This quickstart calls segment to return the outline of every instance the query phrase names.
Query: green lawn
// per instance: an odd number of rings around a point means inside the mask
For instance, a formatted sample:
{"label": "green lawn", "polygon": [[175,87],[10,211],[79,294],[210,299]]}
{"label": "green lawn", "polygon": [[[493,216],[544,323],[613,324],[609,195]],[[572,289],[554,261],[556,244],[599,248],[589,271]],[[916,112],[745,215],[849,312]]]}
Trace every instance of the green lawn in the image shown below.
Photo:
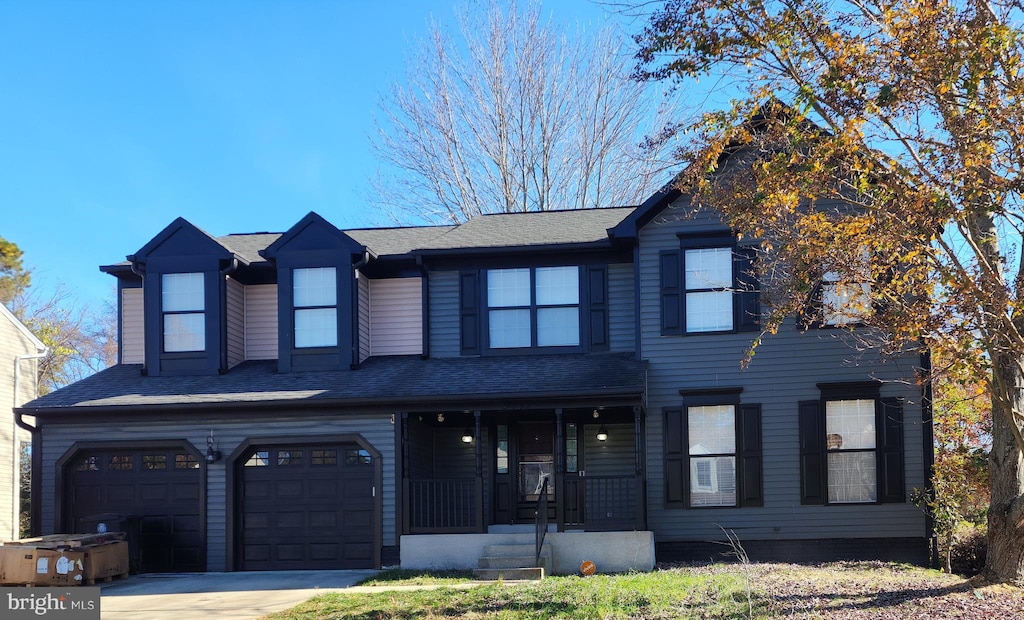
{"label": "green lawn", "polygon": [[[427,574],[408,571],[386,571],[369,583],[379,587],[368,591],[322,594],[294,608],[266,617],[271,620],[328,619],[358,620],[465,618],[507,619],[546,618],[726,619],[783,617],[796,619],[911,618],[1024,618],[1024,591],[1013,586],[988,586],[951,575],[904,565],[875,562],[807,566],[782,564],[718,565],[668,568],[640,574],[555,577],[531,583],[490,583],[466,588],[466,573]],[[431,589],[401,591],[388,588],[421,584]]]}

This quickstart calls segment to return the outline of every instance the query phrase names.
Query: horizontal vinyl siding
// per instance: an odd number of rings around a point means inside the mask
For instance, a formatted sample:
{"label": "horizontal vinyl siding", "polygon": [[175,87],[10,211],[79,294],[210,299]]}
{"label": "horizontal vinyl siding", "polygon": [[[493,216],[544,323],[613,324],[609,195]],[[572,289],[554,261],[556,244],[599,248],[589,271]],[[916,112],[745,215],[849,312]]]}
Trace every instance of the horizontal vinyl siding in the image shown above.
{"label": "horizontal vinyl siding", "polygon": [[608,270],[609,289],[608,293],[609,305],[609,329],[610,347],[611,351],[631,352],[635,350],[636,343],[635,338],[634,268],[632,264],[611,264]]}
{"label": "horizontal vinyl siding", "polygon": [[[678,231],[707,229],[716,223],[705,216],[690,224],[681,213],[670,211],[640,232],[642,356],[649,362],[647,419],[648,523],[659,542],[718,539],[723,536],[718,526],[735,530],[741,539],[790,539],[925,536],[924,515],[914,504],[801,506],[799,492],[798,401],[819,399],[818,382],[866,381],[875,378],[885,381],[880,395],[904,397],[906,492],[924,485],[920,391],[912,382],[918,355],[882,360],[875,352],[858,350],[847,333],[839,330],[811,330],[803,334],[792,321],[782,326],[778,334],[766,336],[746,370],[739,367],[755,333],[678,336],[661,336],[659,309],[659,251],[679,248]],[[762,404],[764,508],[665,509],[664,503],[662,410],[681,406],[680,388],[742,387],[741,402]]]}
{"label": "horizontal vinyl siding", "polygon": [[391,279],[371,280],[369,285],[370,295],[370,350],[372,356],[395,355],[410,355],[422,353],[422,287],[420,278],[397,278]]}
{"label": "horizontal vinyl siding", "polygon": [[144,321],[143,288],[126,288],[121,290],[121,333],[120,350],[121,364],[141,364],[145,363],[144,354]]}
{"label": "horizontal vinyl siding", "polygon": [[233,367],[245,360],[245,287],[240,283],[229,277],[226,284],[227,350],[228,368]]}
{"label": "horizontal vinyl siding", "polygon": [[125,441],[127,446],[146,440],[163,439],[174,440],[185,439],[205,454],[207,436],[212,429],[218,448],[224,456],[220,462],[207,466],[207,501],[206,524],[208,571],[222,571],[226,568],[227,534],[226,511],[227,504],[226,473],[231,453],[247,438],[264,438],[269,442],[284,436],[308,436],[311,443],[329,435],[360,434],[382,454],[382,514],[383,518],[382,543],[386,547],[396,545],[395,499],[396,495],[394,426],[387,415],[310,418],[297,411],[281,411],[282,421],[249,422],[244,420],[210,421],[203,424],[185,423],[178,425],[166,422],[130,423],[115,425],[73,424],[43,427],[43,455],[42,534],[54,533],[55,524],[55,463],[77,442],[102,441]]}
{"label": "horizontal vinyl siding", "polygon": [[607,424],[608,439],[602,442],[597,439],[597,433],[601,426],[599,423],[582,425],[583,467],[587,476],[626,476],[635,474],[635,445],[633,424]]}
{"label": "horizontal vinyl siding", "polygon": [[20,460],[19,455],[19,442],[31,440],[27,432],[14,427],[11,407],[21,405],[36,397],[38,359],[26,359],[18,362],[18,394],[14,393],[16,357],[37,354],[34,343],[13,323],[4,316],[0,316],[0,409],[3,413],[0,424],[0,533],[5,541],[20,538],[19,531],[18,498]]}
{"label": "horizontal vinyl siding", "polygon": [[429,272],[429,321],[430,353],[431,357],[458,357],[460,353],[459,275],[456,271]]}
{"label": "horizontal vinyl siding", "polygon": [[273,360],[278,358],[278,311],[277,284],[251,285],[245,287],[245,360]]}
{"label": "horizontal vinyl siding", "polygon": [[370,297],[371,293],[368,279],[361,273],[357,272],[358,292],[358,331],[359,361],[361,362],[368,358],[371,354],[370,311]]}

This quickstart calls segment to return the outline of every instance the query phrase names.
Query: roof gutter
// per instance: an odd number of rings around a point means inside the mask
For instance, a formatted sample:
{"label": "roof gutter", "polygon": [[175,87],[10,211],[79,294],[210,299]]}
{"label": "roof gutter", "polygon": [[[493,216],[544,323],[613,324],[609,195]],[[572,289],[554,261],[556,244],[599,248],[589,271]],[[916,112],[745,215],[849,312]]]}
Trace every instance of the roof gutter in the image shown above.
{"label": "roof gutter", "polygon": [[[18,397],[20,390],[21,362],[45,357],[50,351],[44,346],[38,353],[16,356],[14,360],[14,392],[13,396],[14,424],[16,428],[12,428],[12,439],[17,437],[17,428],[22,428],[30,433],[32,449],[31,454],[30,525],[29,536],[38,536],[40,529],[42,486],[41,474],[42,470],[41,437],[38,428],[27,423],[23,418],[24,412],[18,409]],[[15,441],[15,448],[12,452],[12,469],[14,489],[20,489],[20,447]],[[19,523],[21,519],[16,519],[15,523]],[[38,395],[38,386],[36,391]]]}

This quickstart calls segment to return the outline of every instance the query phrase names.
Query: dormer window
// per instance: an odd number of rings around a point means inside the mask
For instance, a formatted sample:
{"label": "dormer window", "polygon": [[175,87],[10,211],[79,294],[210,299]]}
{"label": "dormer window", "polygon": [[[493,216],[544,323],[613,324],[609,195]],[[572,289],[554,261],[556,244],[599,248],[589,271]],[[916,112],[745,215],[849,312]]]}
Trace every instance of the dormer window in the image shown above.
{"label": "dormer window", "polygon": [[338,346],[337,283],[337,270],[333,267],[295,269],[293,273],[293,296],[295,348],[332,347]]}
{"label": "dormer window", "polygon": [[161,275],[161,305],[163,332],[163,350],[168,353],[183,352],[202,352],[206,349],[204,279],[204,273],[176,273]]}
{"label": "dormer window", "polygon": [[488,331],[490,349],[573,346],[580,346],[580,269],[576,266],[510,269],[494,269],[486,271],[487,283]]}

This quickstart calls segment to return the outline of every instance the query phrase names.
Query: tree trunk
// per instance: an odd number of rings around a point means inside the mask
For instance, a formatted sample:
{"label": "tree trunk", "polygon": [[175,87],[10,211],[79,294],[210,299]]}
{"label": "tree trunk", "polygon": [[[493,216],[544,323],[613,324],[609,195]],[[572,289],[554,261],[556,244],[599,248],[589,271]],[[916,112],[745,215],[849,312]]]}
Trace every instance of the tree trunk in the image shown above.
{"label": "tree trunk", "polygon": [[988,545],[985,571],[988,579],[994,582],[1024,582],[1024,472],[1024,459],[1011,424],[1015,424],[1012,412],[1021,410],[1024,379],[1017,365],[999,355],[997,364],[993,371],[992,448],[989,461],[990,467],[991,502],[988,515]]}

